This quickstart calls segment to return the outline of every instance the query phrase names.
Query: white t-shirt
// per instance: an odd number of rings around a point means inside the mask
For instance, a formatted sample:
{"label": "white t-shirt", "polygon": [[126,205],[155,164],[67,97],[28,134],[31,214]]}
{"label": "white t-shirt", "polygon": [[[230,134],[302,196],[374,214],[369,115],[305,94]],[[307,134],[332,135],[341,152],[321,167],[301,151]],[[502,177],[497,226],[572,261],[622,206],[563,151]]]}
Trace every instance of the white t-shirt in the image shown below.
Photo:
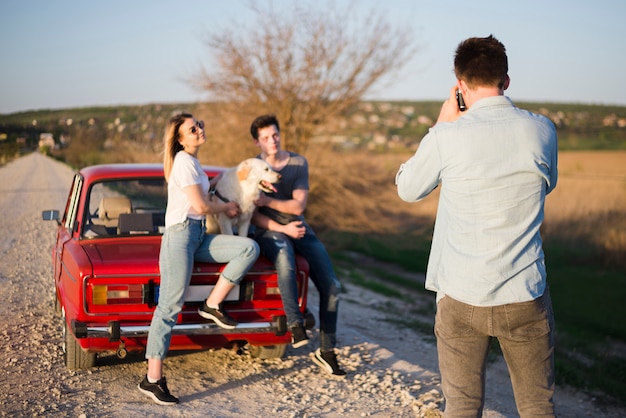
{"label": "white t-shirt", "polygon": [[165,220],[165,227],[168,228],[171,226],[184,221],[188,218],[201,220],[205,215],[195,212],[183,190],[183,188],[199,184],[201,185],[203,195],[207,194],[209,190],[209,180],[198,160],[189,154],[183,151],[179,151],[175,156],[168,184],[168,199]]}

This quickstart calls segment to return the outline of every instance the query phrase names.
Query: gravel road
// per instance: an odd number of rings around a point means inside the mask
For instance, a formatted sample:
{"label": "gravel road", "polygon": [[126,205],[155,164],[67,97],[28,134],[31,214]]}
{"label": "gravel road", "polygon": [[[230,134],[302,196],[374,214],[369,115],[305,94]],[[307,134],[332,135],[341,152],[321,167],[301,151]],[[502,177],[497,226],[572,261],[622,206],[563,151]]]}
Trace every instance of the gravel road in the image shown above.
{"label": "gravel road", "polygon": [[[288,349],[285,358],[278,360],[261,360],[227,350],[211,350],[199,352],[171,353],[164,366],[170,388],[182,401],[178,406],[160,407],[138,392],[136,386],[145,372],[145,363],[141,354],[131,354],[121,361],[112,354],[99,357],[98,367],[91,370],[69,371],[64,367],[61,346],[61,320],[54,312],[54,291],[52,279],[51,250],[55,237],[56,223],[41,221],[41,211],[45,209],[63,209],[73,173],[67,166],[34,152],[0,168],[0,284],[0,312],[2,320],[0,354],[0,416],[7,417],[177,417],[442,417],[443,402],[437,371],[434,339],[395,327],[388,319],[391,305],[403,310],[399,303],[345,283],[346,291],[340,308],[339,359],[349,374],[345,379],[330,378],[311,362],[310,353],[317,345],[317,330],[313,330],[312,348]],[[501,360],[489,365],[487,407],[484,417],[517,417],[506,368]],[[596,404],[591,396],[559,387],[556,398],[558,414],[563,417],[624,417],[626,412]],[[315,314],[316,292],[311,291],[310,306]]]}

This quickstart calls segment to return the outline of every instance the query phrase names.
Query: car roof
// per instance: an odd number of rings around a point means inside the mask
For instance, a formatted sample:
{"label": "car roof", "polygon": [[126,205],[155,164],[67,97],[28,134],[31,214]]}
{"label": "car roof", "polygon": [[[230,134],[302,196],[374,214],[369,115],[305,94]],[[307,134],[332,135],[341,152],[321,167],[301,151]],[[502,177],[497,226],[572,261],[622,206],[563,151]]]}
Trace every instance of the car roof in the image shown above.
{"label": "car roof", "polygon": [[[79,172],[85,180],[89,183],[97,181],[115,178],[164,177],[163,165],[154,163],[124,163],[122,164],[106,164],[90,166],[80,169]],[[210,176],[214,176],[225,170],[225,167],[211,166],[203,166],[204,171]]]}

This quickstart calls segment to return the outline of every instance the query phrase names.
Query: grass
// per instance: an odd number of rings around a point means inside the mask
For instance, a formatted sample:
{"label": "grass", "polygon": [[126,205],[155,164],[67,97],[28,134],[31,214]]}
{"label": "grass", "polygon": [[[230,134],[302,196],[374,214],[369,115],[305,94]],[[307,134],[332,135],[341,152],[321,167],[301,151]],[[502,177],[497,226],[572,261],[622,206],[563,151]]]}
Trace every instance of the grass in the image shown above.
{"label": "grass", "polygon": [[556,364],[558,378],[574,386],[593,391],[599,390],[626,403],[626,323],[624,319],[626,312],[624,305],[626,298],[626,276],[621,268],[585,263],[579,256],[579,251],[571,252],[564,251],[562,245],[555,248],[548,244],[546,250],[547,255],[553,254],[548,269],[549,282],[554,306],[557,329]]}
{"label": "grass", "polygon": [[323,235],[325,241],[329,246],[329,250],[342,251],[353,251],[378,260],[395,264],[405,269],[422,273],[426,271],[427,258],[430,248],[430,232],[417,235],[370,233],[366,233],[331,231],[326,231]]}
{"label": "grass", "polygon": [[387,285],[383,282],[366,278],[366,276],[354,270],[350,271],[348,270],[346,274],[343,275],[344,278],[348,278],[350,282],[364,288],[368,289],[377,293],[385,296],[394,298],[403,299],[403,293],[395,288]]}

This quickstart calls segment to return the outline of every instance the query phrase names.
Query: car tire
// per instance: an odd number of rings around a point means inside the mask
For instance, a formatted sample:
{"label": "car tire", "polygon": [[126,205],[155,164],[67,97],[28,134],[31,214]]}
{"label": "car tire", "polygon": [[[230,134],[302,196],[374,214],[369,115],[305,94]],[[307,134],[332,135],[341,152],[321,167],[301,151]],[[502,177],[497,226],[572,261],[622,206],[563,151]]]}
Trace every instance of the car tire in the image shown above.
{"label": "car tire", "polygon": [[78,369],[88,369],[94,367],[96,364],[96,353],[85,352],[80,346],[68,328],[65,318],[63,318],[64,328],[64,358],[66,367],[71,370]]}
{"label": "car tire", "polygon": [[277,345],[261,346],[255,346],[251,345],[249,348],[249,351],[252,357],[263,359],[282,358],[286,352],[287,344],[275,344]]}

